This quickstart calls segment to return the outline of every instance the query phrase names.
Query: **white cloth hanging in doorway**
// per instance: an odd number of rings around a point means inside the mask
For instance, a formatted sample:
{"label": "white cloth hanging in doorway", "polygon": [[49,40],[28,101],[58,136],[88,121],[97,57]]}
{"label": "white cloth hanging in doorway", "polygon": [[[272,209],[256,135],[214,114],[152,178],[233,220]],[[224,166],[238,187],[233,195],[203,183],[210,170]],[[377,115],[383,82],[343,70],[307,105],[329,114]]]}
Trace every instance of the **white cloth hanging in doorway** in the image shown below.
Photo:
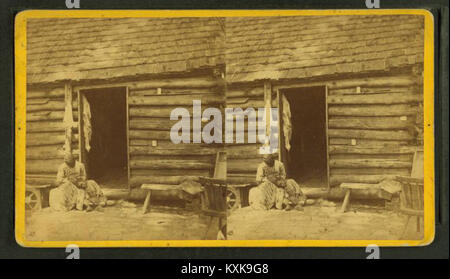
{"label": "white cloth hanging in doorway", "polygon": [[291,111],[289,102],[285,96],[286,95],[282,95],[282,111],[283,127],[283,131],[285,146],[285,147],[288,152],[291,148],[291,144],[290,143],[292,135],[292,134]]}
{"label": "white cloth hanging in doorway", "polygon": [[85,95],[82,95],[83,111],[83,128],[85,145],[85,149],[89,152],[91,148],[90,143],[91,138],[92,134],[91,118],[91,114],[90,105]]}

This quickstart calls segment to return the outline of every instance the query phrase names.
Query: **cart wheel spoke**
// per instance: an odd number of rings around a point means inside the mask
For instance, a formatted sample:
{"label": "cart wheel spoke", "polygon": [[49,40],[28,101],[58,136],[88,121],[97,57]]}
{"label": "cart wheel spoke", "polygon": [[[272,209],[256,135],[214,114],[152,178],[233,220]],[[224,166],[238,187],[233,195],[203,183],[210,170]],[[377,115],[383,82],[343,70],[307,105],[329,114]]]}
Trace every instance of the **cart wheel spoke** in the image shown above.
{"label": "cart wheel spoke", "polygon": [[37,206],[39,201],[38,202],[38,197],[35,193],[31,191],[28,191],[27,190],[25,199],[26,209],[34,210]]}
{"label": "cart wheel spoke", "polygon": [[237,196],[235,192],[231,189],[227,189],[227,193],[226,197],[227,207],[229,210],[234,208],[236,206],[237,202]]}

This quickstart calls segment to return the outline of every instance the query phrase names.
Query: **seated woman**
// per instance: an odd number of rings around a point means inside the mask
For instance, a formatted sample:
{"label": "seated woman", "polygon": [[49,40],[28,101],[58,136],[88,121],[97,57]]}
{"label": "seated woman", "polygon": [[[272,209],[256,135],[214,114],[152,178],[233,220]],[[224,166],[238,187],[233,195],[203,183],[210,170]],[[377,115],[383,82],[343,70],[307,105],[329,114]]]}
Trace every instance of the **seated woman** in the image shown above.
{"label": "seated woman", "polygon": [[286,179],[286,172],[283,163],[275,159],[275,154],[266,154],[263,159],[263,162],[259,165],[257,170],[256,181],[259,185],[253,188],[249,192],[249,200],[250,206],[256,209],[263,209],[267,210],[272,208],[274,206],[278,209],[282,209],[284,204],[287,211],[295,207],[296,208],[302,211],[301,203],[306,200],[306,196],[302,192],[298,184],[292,179]]}
{"label": "seated woman", "polygon": [[87,180],[85,168],[83,164],[75,160],[74,156],[70,153],[65,155],[63,164],[58,169],[56,180],[56,184],[58,187],[50,191],[49,204],[51,208],[57,211],[68,211],[73,209],[82,210],[86,208],[88,212],[98,206],[105,206],[107,200],[98,184],[93,180]]}

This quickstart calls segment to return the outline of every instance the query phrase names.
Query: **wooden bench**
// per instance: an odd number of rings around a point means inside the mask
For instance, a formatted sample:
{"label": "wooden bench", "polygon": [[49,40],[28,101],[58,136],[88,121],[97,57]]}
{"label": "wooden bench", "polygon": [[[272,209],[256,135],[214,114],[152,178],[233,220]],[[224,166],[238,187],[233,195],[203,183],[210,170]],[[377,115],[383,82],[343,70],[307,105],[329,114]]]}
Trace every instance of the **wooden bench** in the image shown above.
{"label": "wooden bench", "polygon": [[147,191],[147,193],[145,198],[144,205],[142,210],[142,214],[145,214],[150,207],[151,197],[152,191],[158,191],[177,190],[182,190],[181,186],[177,185],[167,184],[143,184],[140,188]]}
{"label": "wooden bench", "polygon": [[355,183],[343,183],[339,186],[344,189],[345,189],[345,196],[341,207],[340,212],[344,213],[346,211],[349,204],[350,203],[351,195],[352,190],[365,190],[372,189],[377,186],[377,184],[373,184]]}

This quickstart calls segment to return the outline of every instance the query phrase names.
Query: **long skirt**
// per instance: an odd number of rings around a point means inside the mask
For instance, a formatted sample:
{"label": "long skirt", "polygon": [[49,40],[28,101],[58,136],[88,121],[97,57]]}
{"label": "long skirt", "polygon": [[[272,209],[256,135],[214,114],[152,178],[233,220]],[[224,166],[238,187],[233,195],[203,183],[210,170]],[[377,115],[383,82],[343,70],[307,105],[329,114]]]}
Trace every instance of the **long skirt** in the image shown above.
{"label": "long skirt", "polygon": [[287,179],[286,182],[286,186],[285,190],[287,199],[291,204],[296,205],[303,199],[305,201],[306,197],[301,190],[299,185],[297,184],[295,180],[291,179]]}
{"label": "long skirt", "polygon": [[96,206],[100,204],[105,203],[107,199],[104,195],[103,192],[98,184],[93,180],[87,180],[85,192],[86,192],[86,199],[85,204],[88,205]]}
{"label": "long skirt", "polygon": [[68,211],[73,209],[82,210],[84,206],[96,206],[105,202],[106,202],[106,198],[103,193],[99,185],[93,180],[88,180],[86,183],[86,188],[84,189],[77,188],[73,183],[66,182],[62,184],[57,188],[51,190],[49,198],[49,204],[52,209],[56,211]]}
{"label": "long skirt", "polygon": [[49,205],[53,210],[58,211],[69,211],[75,208],[79,210],[83,210],[83,206],[85,197],[85,191],[76,187],[73,183],[69,182],[65,182],[56,188],[51,190],[49,194]]}
{"label": "long skirt", "polygon": [[278,187],[274,184],[267,181],[262,183],[256,187],[250,189],[249,194],[249,203],[251,207],[255,209],[259,209],[268,210],[275,206],[278,210],[282,208],[283,201],[285,193],[284,189]]}

